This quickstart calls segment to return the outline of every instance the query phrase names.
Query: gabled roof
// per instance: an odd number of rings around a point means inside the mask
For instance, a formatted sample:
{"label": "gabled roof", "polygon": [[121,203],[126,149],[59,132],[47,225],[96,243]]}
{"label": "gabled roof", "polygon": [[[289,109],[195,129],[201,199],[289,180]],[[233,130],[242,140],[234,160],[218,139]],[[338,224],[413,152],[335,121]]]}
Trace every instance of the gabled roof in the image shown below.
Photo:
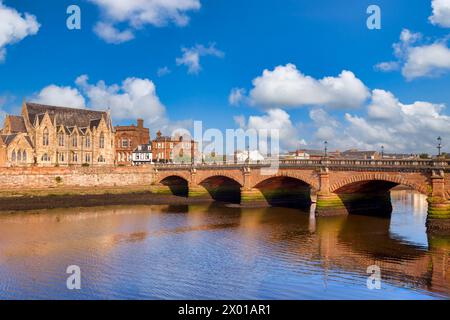
{"label": "gabled roof", "polygon": [[5,145],[8,145],[16,138],[17,134],[12,134],[8,135],[4,135],[0,136],[2,140]]}
{"label": "gabled roof", "polygon": [[99,121],[103,116],[108,126],[112,128],[111,120],[108,113],[109,112],[91,110],[62,107],[53,106],[27,102],[25,104],[31,124],[34,123],[37,116],[41,122],[41,118],[47,111],[53,123],[55,121],[57,126],[62,125],[68,127],[72,127],[76,126],[81,127],[92,127],[92,120]]}
{"label": "gabled roof", "polygon": [[9,115],[8,117],[10,124],[10,129],[12,133],[16,133],[23,132],[23,133],[27,132],[24,119],[22,116],[17,116]]}

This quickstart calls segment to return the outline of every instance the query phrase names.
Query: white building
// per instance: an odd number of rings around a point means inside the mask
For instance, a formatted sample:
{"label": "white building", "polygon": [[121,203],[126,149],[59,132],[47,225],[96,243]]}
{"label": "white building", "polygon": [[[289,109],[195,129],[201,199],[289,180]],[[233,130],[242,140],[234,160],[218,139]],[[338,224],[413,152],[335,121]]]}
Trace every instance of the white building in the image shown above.
{"label": "white building", "polygon": [[251,151],[237,151],[235,154],[235,160],[238,162],[244,162],[248,160],[249,157],[251,162],[264,161],[265,158],[263,156],[258,150],[253,150]]}
{"label": "white building", "polygon": [[133,165],[141,165],[152,164],[153,162],[153,158],[151,144],[147,144],[143,145],[138,145],[138,147],[133,151],[132,155],[132,159]]}

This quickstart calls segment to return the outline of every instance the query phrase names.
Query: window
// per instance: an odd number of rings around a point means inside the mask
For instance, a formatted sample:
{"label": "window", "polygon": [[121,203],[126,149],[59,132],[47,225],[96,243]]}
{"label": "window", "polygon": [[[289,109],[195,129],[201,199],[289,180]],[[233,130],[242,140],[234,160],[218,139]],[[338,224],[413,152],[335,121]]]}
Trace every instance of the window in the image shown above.
{"label": "window", "polygon": [[100,135],[99,142],[99,148],[103,149],[105,146],[105,140],[103,131]]}
{"label": "window", "polygon": [[90,154],[86,154],[85,157],[85,161],[86,163],[90,163],[91,161],[91,155]]}
{"label": "window", "polygon": [[129,143],[128,139],[122,139],[122,147],[124,148],[128,148],[129,144]]}
{"label": "window", "polygon": [[72,161],[74,162],[78,162],[78,154],[77,153],[73,153],[72,157]]}
{"label": "window", "polygon": [[86,144],[85,142],[86,148],[90,148],[91,146],[91,137],[89,133],[86,137]]}
{"label": "window", "polygon": [[98,159],[99,164],[100,163],[104,163],[105,161],[105,159],[101,154]]}
{"label": "window", "polygon": [[73,147],[77,147],[78,145],[78,135],[74,135],[72,138],[72,145]]}
{"label": "window", "polygon": [[50,156],[49,158],[48,154],[44,154],[41,159],[43,162],[49,162],[50,160]]}
{"label": "window", "polygon": [[44,146],[48,146],[49,144],[49,133],[48,128],[45,128],[43,134],[43,144]]}
{"label": "window", "polygon": [[15,162],[16,160],[16,152],[17,151],[13,150],[11,156],[11,161]]}
{"label": "window", "polygon": [[20,149],[19,150],[17,153],[17,161],[22,161],[22,153]]}
{"label": "window", "polygon": [[24,161],[27,161],[27,153],[24,149],[22,156],[22,160]]}
{"label": "window", "polygon": [[61,147],[65,146],[64,145],[64,133],[59,133],[58,136],[58,145]]}
{"label": "window", "polygon": [[58,159],[60,162],[64,162],[65,160],[65,158],[64,153],[59,153],[58,155]]}

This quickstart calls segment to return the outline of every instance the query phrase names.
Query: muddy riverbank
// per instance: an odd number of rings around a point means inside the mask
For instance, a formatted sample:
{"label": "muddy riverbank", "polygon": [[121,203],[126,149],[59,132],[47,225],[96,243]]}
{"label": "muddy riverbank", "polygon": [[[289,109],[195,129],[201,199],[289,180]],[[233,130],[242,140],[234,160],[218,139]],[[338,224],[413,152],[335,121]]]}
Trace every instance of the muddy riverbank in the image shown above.
{"label": "muddy riverbank", "polygon": [[169,195],[165,195],[155,194],[151,192],[149,187],[131,187],[129,188],[106,188],[87,189],[83,188],[77,189],[57,189],[35,190],[16,190],[0,191],[0,213],[29,210],[64,208],[105,206],[116,205],[165,205],[169,204],[180,205],[198,204],[199,200],[191,199]]}

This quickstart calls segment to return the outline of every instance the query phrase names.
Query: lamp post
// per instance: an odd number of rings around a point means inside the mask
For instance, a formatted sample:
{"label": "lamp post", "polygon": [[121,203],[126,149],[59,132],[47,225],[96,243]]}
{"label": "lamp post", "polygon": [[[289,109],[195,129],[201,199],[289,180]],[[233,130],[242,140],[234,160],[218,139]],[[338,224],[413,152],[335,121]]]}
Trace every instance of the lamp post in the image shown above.
{"label": "lamp post", "polygon": [[442,141],[442,138],[440,137],[437,138],[438,142],[438,147],[437,145],[438,151],[438,157],[441,157]]}
{"label": "lamp post", "polygon": [[325,159],[328,155],[328,141],[325,141],[324,144],[324,149]]}

